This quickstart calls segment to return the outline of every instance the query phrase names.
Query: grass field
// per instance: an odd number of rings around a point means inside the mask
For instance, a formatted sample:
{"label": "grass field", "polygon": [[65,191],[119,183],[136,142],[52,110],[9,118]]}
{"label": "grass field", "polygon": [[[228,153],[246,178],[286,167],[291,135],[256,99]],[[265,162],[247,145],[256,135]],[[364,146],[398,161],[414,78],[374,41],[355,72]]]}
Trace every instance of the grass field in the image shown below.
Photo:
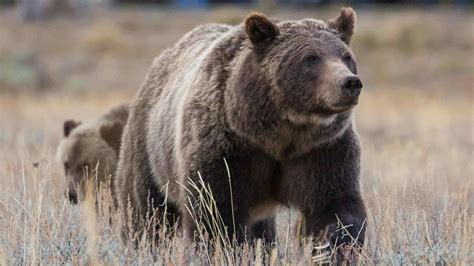
{"label": "grass field", "polygon": [[[136,249],[121,242],[114,225],[109,225],[107,216],[95,217],[88,205],[72,207],[63,196],[65,185],[62,166],[55,161],[55,150],[62,135],[62,122],[69,117],[87,121],[120,102],[132,100],[153,57],[196,25],[208,22],[238,23],[249,10],[225,8],[210,11],[186,12],[129,9],[97,11],[81,19],[57,19],[38,24],[23,24],[13,10],[0,10],[0,265],[35,264],[165,264],[170,265],[193,264],[287,264],[304,265],[312,262],[310,244],[300,245],[293,233],[298,214],[283,207],[278,215],[278,241],[274,249],[265,249],[259,243],[237,247],[229,245],[213,255],[187,244],[178,236],[162,240],[156,245],[141,245]],[[362,188],[369,212],[367,242],[360,258],[361,264],[407,264],[474,265],[473,179],[474,175],[474,94],[474,17],[472,12],[456,10],[357,9],[359,22],[353,45],[362,79],[365,85],[357,111],[357,124],[363,145]],[[337,8],[315,10],[272,10],[271,15],[286,18],[314,17],[327,19],[337,14]]]}

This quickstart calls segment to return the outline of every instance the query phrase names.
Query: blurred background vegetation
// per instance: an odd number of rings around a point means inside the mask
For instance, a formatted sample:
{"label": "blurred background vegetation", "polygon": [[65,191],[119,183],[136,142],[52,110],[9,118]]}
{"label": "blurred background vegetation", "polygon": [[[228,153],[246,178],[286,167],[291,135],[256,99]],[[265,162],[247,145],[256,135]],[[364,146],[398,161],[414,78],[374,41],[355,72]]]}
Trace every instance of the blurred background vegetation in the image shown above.
{"label": "blurred background vegetation", "polygon": [[[153,0],[28,0],[16,1],[0,0],[0,94],[44,93],[49,92],[78,94],[92,90],[96,92],[124,90],[137,90],[151,60],[164,48],[171,45],[183,34],[199,24],[210,22],[234,24],[240,23],[244,16],[252,10],[262,11],[274,17],[287,18],[313,17],[327,19],[337,14],[339,5],[326,0],[222,0],[179,0],[173,1]],[[358,13],[359,18],[353,48],[358,58],[360,68],[367,88],[390,86],[437,91],[441,90],[466,92],[471,89],[473,64],[472,55],[474,40],[472,6],[471,2],[462,0],[444,1],[423,1],[354,1],[345,5],[352,4]]]}

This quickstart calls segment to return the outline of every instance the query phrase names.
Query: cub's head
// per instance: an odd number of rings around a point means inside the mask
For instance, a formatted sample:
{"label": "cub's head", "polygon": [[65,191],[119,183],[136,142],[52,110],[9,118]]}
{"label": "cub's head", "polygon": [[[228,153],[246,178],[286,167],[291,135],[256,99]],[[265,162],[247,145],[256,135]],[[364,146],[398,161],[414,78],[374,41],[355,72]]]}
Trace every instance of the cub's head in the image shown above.
{"label": "cub's head", "polygon": [[[362,83],[357,74],[357,66],[355,57],[350,47],[351,39],[355,29],[356,13],[350,8],[343,8],[339,16],[326,22],[313,19],[306,19],[298,21],[289,21],[273,22],[260,13],[254,13],[245,18],[245,29],[249,42],[246,46],[250,47],[244,66],[253,73],[247,73],[266,85],[270,93],[274,105],[278,107],[279,114],[292,122],[302,124],[325,120],[330,121],[339,113],[348,113],[358,102],[358,98],[362,88]],[[261,89],[260,85],[255,89]]]}
{"label": "cub's head", "polygon": [[85,183],[90,181],[94,188],[101,182],[109,182],[111,174],[114,174],[118,158],[118,153],[120,145],[120,141],[123,125],[117,122],[103,123],[92,121],[85,124],[71,120],[66,120],[63,125],[64,137],[61,141],[57,151],[57,155],[64,168],[65,175],[68,183],[66,192],[66,196],[71,202],[75,204],[85,196]]}

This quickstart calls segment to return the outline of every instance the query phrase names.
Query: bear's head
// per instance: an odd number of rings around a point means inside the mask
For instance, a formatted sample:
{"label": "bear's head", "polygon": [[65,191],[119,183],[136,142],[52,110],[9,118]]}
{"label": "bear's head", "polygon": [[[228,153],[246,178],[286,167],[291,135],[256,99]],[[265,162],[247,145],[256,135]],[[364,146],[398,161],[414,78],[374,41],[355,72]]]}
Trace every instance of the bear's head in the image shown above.
{"label": "bear's head", "polygon": [[90,181],[92,186],[95,189],[100,182],[107,183],[110,179],[110,175],[114,174],[117,163],[123,125],[118,122],[98,122],[94,120],[84,124],[71,120],[66,120],[63,125],[64,137],[61,141],[57,153],[58,159],[63,165],[68,184],[66,192],[66,196],[71,202],[75,204],[85,196],[85,184]]}
{"label": "bear's head", "polygon": [[245,20],[244,24],[247,41],[244,47],[245,54],[236,65],[237,70],[232,79],[247,98],[242,101],[251,103],[253,107],[265,105],[262,109],[273,108],[275,115],[299,126],[318,123],[325,124],[331,123],[340,114],[347,116],[358,102],[358,97],[362,88],[362,83],[357,74],[356,59],[350,47],[351,38],[355,29],[356,13],[350,8],[343,8],[339,16],[327,22],[313,19],[306,19],[298,21],[287,21],[273,22],[261,13],[252,13]]}

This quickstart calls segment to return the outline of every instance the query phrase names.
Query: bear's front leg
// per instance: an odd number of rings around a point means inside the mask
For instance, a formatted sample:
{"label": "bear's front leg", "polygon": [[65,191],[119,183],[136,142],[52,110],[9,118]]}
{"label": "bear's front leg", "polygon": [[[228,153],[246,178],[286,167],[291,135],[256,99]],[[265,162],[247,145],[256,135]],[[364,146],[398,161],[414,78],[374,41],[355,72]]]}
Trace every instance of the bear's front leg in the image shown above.
{"label": "bear's front leg", "polygon": [[330,200],[322,212],[316,211],[316,208],[303,212],[306,222],[307,234],[311,236],[323,236],[329,243],[332,249],[337,249],[337,253],[338,261],[345,260],[353,261],[354,257],[353,248],[359,248],[363,246],[365,237],[366,214],[364,205],[360,195],[346,195],[338,199],[334,199]]}
{"label": "bear's front leg", "polygon": [[249,203],[251,199],[248,194],[249,191],[246,187],[245,178],[247,174],[244,166],[245,160],[233,158],[225,157],[231,174],[230,178],[223,156],[218,156],[218,159],[205,158],[206,162],[201,162],[196,165],[196,170],[189,170],[189,179],[182,183],[188,185],[184,188],[186,197],[183,202],[187,206],[182,206],[183,211],[183,223],[184,229],[191,238],[199,237],[206,233],[212,240],[235,241],[241,243],[245,241],[247,233],[252,228],[247,228],[247,224],[249,220]]}
{"label": "bear's front leg", "polygon": [[305,219],[307,236],[324,236],[330,243],[332,248],[337,248],[340,255],[350,255],[350,247],[355,243],[362,245],[364,241],[366,213],[363,201],[360,192],[359,178],[360,172],[360,148],[357,135],[349,128],[338,140],[317,148],[308,154],[294,160],[282,164],[282,177],[279,190],[280,203],[288,202],[302,211]]}

